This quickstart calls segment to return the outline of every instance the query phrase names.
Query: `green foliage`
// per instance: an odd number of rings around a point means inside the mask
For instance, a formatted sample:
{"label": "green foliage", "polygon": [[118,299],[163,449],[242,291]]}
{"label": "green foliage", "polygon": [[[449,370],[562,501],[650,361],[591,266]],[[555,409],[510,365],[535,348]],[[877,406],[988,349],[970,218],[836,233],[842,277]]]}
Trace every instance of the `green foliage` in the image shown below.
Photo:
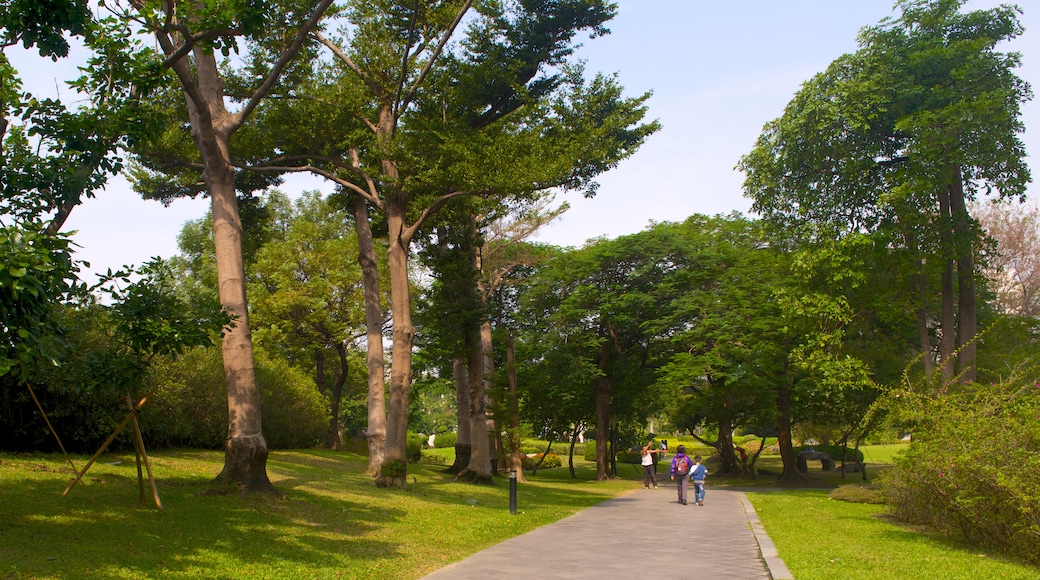
{"label": "green foliage", "polygon": [[384,463],[380,466],[380,475],[384,477],[397,478],[406,472],[406,464],[399,460],[392,460]]}
{"label": "green foliage", "polygon": [[[554,453],[550,453],[544,456],[544,459],[538,469],[543,469],[554,468],[563,466],[563,462],[559,455]],[[525,455],[522,459],[522,465],[524,470],[532,470],[537,463],[542,459],[543,454],[535,454],[537,455],[529,456]]]}
{"label": "green foliage", "polygon": [[622,463],[637,464],[641,463],[641,451],[625,450],[621,450],[616,453],[616,460]]}
{"label": "green foliage", "polygon": [[406,458],[409,463],[418,463],[421,459],[422,455],[422,451],[426,444],[426,440],[422,435],[413,432],[409,432],[407,437]]}
{"label": "green foliage", "polygon": [[456,445],[458,437],[458,432],[444,432],[442,433],[436,433],[434,440],[434,448],[452,448]]}
{"label": "green foliage", "polygon": [[532,454],[544,452],[548,443],[546,442],[529,439],[521,439],[521,452],[525,454]]}
{"label": "green foliage", "polygon": [[[159,389],[156,395],[141,412],[147,442],[151,446],[168,447],[221,448],[227,435],[227,393],[221,352],[219,348],[199,348],[188,351],[177,361],[166,361],[156,367],[155,374]],[[304,448],[317,445],[328,430],[329,419],[326,400],[317,392],[312,379],[293,369],[284,361],[279,361],[258,350],[256,354],[257,383],[260,388],[265,439],[271,449]]]}
{"label": "green foliage", "polygon": [[1040,566],[1040,522],[1035,518],[1040,511],[1040,429],[1040,384],[1035,367],[1003,381],[988,385],[972,384],[958,390],[924,394],[905,391],[897,393],[901,416],[913,428],[914,440],[895,460],[895,466],[883,474],[882,486],[892,514],[905,521],[929,525],[978,545],[1010,554]]}
{"label": "green foliage", "polygon": [[584,446],[583,458],[587,461],[596,462],[596,442],[587,440]]}
{"label": "green foliage", "polygon": [[71,259],[68,238],[62,235],[49,235],[35,227],[1,226],[0,231],[0,341],[0,377],[13,372],[42,354],[44,358],[52,358],[56,354],[45,349],[45,337],[54,333],[51,321],[51,303],[61,299],[72,290],[77,269]]}

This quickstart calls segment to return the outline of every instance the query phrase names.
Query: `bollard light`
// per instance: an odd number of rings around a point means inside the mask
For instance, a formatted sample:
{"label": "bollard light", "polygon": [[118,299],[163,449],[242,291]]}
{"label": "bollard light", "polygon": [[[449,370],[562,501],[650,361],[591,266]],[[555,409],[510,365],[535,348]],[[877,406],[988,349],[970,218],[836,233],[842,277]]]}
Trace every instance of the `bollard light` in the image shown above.
{"label": "bollard light", "polygon": [[510,514],[515,515],[517,512],[517,470],[510,470],[509,474],[510,510]]}

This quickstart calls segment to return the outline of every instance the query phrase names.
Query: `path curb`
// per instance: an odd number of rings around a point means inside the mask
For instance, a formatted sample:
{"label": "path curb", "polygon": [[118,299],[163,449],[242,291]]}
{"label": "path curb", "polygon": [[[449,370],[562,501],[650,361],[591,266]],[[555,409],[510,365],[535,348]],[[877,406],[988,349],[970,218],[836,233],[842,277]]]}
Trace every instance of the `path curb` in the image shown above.
{"label": "path curb", "polygon": [[753,505],[741,491],[738,495],[743,506],[749,523],[759,547],[760,554],[773,580],[793,580],[793,576],[779,555],[775,546],[758,517]]}

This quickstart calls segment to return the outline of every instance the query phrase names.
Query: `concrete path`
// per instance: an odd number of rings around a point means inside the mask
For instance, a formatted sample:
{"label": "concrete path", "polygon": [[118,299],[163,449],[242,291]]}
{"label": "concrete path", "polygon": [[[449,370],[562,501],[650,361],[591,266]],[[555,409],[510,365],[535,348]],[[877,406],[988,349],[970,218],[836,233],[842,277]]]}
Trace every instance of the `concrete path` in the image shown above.
{"label": "concrete path", "polygon": [[593,578],[708,578],[725,580],[792,579],[743,492],[708,487],[704,506],[679,505],[674,484],[666,479],[658,490],[637,490],[604,502],[567,518],[503,542],[426,576],[423,580],[481,580],[507,574],[550,580],[569,580]]}

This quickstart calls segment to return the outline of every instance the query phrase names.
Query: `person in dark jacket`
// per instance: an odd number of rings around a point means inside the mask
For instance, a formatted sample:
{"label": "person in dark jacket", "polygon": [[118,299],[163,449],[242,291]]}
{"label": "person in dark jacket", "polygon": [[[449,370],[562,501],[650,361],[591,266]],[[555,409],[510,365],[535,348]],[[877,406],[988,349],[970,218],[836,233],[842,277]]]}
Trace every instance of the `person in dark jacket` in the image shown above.
{"label": "person in dark jacket", "polygon": [[683,505],[687,505],[687,495],[690,471],[693,467],[693,461],[685,453],[685,446],[681,444],[676,447],[676,454],[671,463],[670,478],[677,482],[677,486],[679,503]]}

